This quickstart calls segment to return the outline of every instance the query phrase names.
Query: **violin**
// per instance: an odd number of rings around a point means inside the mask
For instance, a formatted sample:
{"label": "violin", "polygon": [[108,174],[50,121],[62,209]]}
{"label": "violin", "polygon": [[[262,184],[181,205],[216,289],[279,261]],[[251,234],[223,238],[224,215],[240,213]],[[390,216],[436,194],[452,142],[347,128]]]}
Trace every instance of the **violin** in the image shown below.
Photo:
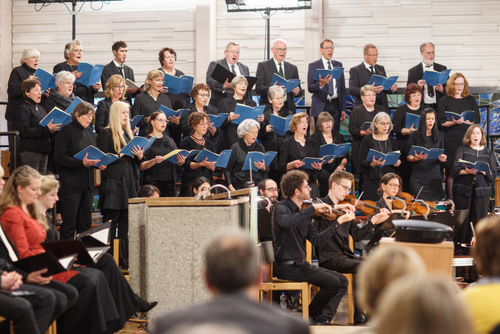
{"label": "violin", "polygon": [[[330,213],[326,213],[321,211],[316,210],[314,215],[317,217],[321,217],[325,218],[329,220],[336,220],[338,217],[346,214],[344,211],[335,209],[331,205],[330,207],[332,211]],[[310,200],[305,200],[307,201],[304,201],[301,207],[302,210],[312,205],[314,203]]]}
{"label": "violin", "polygon": [[359,200],[353,195],[348,195],[343,199],[345,200],[339,203],[340,204],[351,204],[355,205],[356,210],[360,211],[363,215],[367,216],[372,215],[376,212],[380,211],[380,208],[376,205],[374,201],[366,200]]}
{"label": "violin", "polygon": [[430,212],[441,212],[442,210],[436,208],[432,202],[428,201],[420,200],[416,200],[411,194],[404,192],[400,192],[396,197],[400,198],[402,201],[393,200],[392,205],[394,210],[401,210],[405,209],[406,210],[413,211],[413,214],[416,215],[424,216],[425,220]]}

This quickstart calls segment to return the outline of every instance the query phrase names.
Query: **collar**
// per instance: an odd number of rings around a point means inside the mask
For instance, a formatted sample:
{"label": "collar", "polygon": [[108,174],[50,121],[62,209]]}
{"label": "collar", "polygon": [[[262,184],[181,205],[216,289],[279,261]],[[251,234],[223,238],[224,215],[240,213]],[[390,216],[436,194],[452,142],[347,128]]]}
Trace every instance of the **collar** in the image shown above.
{"label": "collar", "polygon": [[119,63],[117,63],[113,58],[113,62],[114,64],[117,68],[121,67],[124,68],[125,66],[124,62],[121,66]]}
{"label": "collar", "polygon": [[37,70],[30,67],[25,63],[24,62],[21,66],[29,72],[29,73],[34,74],[36,71]]}
{"label": "collar", "polygon": [[[229,70],[231,70],[231,66],[233,66],[233,65],[229,63],[226,59],[224,59],[228,66]],[[238,62],[235,64],[234,65],[235,69],[238,68]]]}
{"label": "collar", "polygon": [[[370,65],[364,61],[363,62],[364,66],[369,70],[370,70],[370,68],[372,65]],[[373,65],[373,67],[377,66],[375,65]]]}
{"label": "collar", "polygon": [[[272,58],[274,63],[275,63],[276,69],[279,69],[279,64],[274,57]],[[281,63],[283,70],[284,71],[285,71],[284,66],[285,68],[285,62],[284,59],[282,63]]]}
{"label": "collar", "polygon": [[427,66],[424,62],[422,62],[422,66],[425,72],[426,69],[430,69],[433,70],[434,68],[434,63],[433,63],[428,67],[427,68],[428,64]]}
{"label": "collar", "polygon": [[325,69],[328,69],[328,62],[332,63],[331,64],[332,68],[334,67],[333,63],[333,59],[330,59],[329,61],[325,58],[322,56],[321,58],[323,65]]}

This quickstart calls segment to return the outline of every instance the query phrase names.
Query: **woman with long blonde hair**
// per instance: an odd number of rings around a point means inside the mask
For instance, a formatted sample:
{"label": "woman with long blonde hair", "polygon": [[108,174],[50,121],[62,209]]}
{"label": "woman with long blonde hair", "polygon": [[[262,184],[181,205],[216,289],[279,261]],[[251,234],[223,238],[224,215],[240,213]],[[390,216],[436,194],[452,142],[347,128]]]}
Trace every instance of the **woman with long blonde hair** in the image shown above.
{"label": "woman with long blonde hair", "polygon": [[118,154],[120,158],[108,165],[106,169],[102,172],[102,178],[100,190],[99,207],[103,215],[103,221],[112,221],[111,236],[115,238],[117,224],[118,226],[118,238],[124,240],[128,239],[128,198],[136,197],[139,186],[139,178],[136,166],[143,158],[143,150],[136,146],[132,150],[133,158],[119,153],[126,144],[134,138],[130,127],[129,114],[129,105],[124,102],[116,102],[111,105],[110,112],[109,125],[101,131],[97,139],[97,144],[100,150],[106,153]]}

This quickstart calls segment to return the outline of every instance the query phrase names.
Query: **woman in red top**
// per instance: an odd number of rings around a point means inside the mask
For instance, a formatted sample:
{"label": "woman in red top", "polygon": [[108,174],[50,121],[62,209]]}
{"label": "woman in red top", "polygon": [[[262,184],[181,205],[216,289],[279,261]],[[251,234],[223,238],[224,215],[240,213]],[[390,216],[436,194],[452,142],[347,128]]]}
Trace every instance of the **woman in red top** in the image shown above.
{"label": "woman in red top", "polygon": [[[47,223],[35,203],[40,196],[41,176],[36,170],[28,166],[22,166],[13,171],[0,198],[0,219],[8,235],[17,248],[20,259],[45,252],[40,244],[46,237]],[[54,279],[70,284],[78,290],[79,297],[75,304],[58,319],[58,333],[109,333],[119,330],[118,314],[106,280],[101,271],[91,268],[79,268],[79,271],[68,271],[54,276]],[[68,295],[67,289],[61,288],[61,284],[51,281],[47,286]],[[74,299],[74,296],[68,296],[68,299]]]}

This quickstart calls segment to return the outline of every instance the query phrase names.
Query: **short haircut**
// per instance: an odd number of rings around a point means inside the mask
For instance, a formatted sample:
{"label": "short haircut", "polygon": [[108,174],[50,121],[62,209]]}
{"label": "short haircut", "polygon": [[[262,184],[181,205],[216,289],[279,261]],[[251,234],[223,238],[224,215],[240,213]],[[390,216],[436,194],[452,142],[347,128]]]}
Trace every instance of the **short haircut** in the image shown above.
{"label": "short haircut", "polygon": [[145,81],[144,90],[147,91],[151,88],[151,84],[148,82],[153,80],[159,77],[162,79],[164,79],[164,72],[160,70],[153,69],[148,72],[147,76]]}
{"label": "short haircut", "polygon": [[430,45],[432,45],[433,48],[435,48],[434,44],[431,42],[424,42],[426,43],[422,43],[420,46],[420,52],[423,52],[425,47],[425,46]]}
{"label": "short haircut", "polygon": [[303,171],[299,170],[291,170],[284,174],[281,181],[280,186],[282,193],[285,198],[290,198],[295,194],[295,190],[301,188],[305,179],[306,183],[309,178],[307,174]]}
{"label": "short haircut", "polygon": [[199,187],[205,183],[212,184],[209,179],[203,176],[201,176],[194,179],[191,184],[191,192],[194,196],[194,189],[198,189]]}
{"label": "short haircut", "polygon": [[237,134],[238,138],[242,138],[249,133],[250,130],[254,128],[260,129],[260,124],[256,120],[250,119],[246,119],[238,125],[237,130]]}
{"label": "short haircut", "polygon": [[401,193],[403,182],[402,184],[402,179],[398,174],[390,172],[391,173],[386,173],[385,176],[384,174],[380,180],[380,186],[377,190],[378,193],[381,194],[383,193],[382,184],[387,185],[391,180],[396,179],[398,180],[400,188],[399,186],[399,188],[398,195],[400,191]]}
{"label": "short haircut", "polygon": [[377,48],[374,44],[370,43],[366,44],[365,45],[363,48],[363,52],[364,54],[368,54],[368,50],[372,48],[378,49]]}
{"label": "short haircut", "polygon": [[201,91],[207,91],[210,95],[210,88],[207,84],[203,83],[199,83],[195,85],[194,85],[191,91],[191,97],[196,97],[200,92]]}
{"label": "short haircut", "polygon": [[324,111],[320,113],[317,119],[316,126],[319,131],[322,131],[323,129],[323,124],[329,121],[333,121],[331,122],[334,123],[334,120],[331,114],[325,111]]}
{"label": "short haircut", "polygon": [[469,85],[467,80],[463,74],[458,72],[451,75],[446,84],[446,94],[449,96],[454,97],[456,92],[454,84],[456,79],[460,77],[464,79],[464,89],[462,92],[461,97],[467,97],[470,95],[469,92]]}
{"label": "short haircut", "polygon": [[478,272],[484,276],[493,277],[500,277],[500,261],[497,260],[500,258],[500,216],[489,216],[491,217],[484,218],[479,221],[476,226],[476,239],[477,243],[473,251],[474,258],[478,267]]}
{"label": "short haircut", "polygon": [[[119,86],[121,85],[126,87],[126,84],[125,80],[121,75],[117,74],[115,74],[110,77],[106,83],[104,91],[104,94],[105,98],[110,99],[113,95],[113,90],[115,86]],[[120,100],[125,100],[126,88],[122,91],[122,97],[121,95]]]}
{"label": "short haircut", "polygon": [[74,40],[66,44],[64,50],[64,57],[66,60],[69,59],[69,55],[75,45],[79,45],[82,46],[82,43],[78,40]]}
{"label": "short haircut", "polygon": [[264,179],[258,183],[257,188],[258,186],[258,190],[260,190],[265,191],[266,187],[267,180],[268,181],[273,179],[267,178]]}
{"label": "short haircut", "polygon": [[23,52],[21,57],[20,62],[21,65],[25,63],[27,59],[32,58],[30,57],[36,56],[40,57],[40,51],[34,48],[30,47],[31,48],[26,48]]}
{"label": "short haircut", "polygon": [[332,43],[334,47],[334,44],[332,40],[327,38],[325,38],[320,44],[320,48],[323,48],[324,43]]}
{"label": "short haircut", "polygon": [[160,190],[155,186],[153,185],[147,184],[142,186],[141,186],[139,190],[138,189],[137,197],[143,197],[147,198],[151,197],[156,193],[161,194]]}
{"label": "short haircut", "polygon": [[278,44],[276,43],[281,42],[285,44],[286,47],[287,45],[287,41],[285,39],[279,38],[277,39],[276,39],[271,42],[272,48],[275,48],[275,44]]}
{"label": "short haircut", "polygon": [[249,237],[241,232],[235,232],[231,233],[227,233],[218,237],[214,240],[206,247],[205,256],[206,279],[209,286],[223,293],[229,293],[243,290],[258,283],[260,271],[260,259],[256,244],[251,241]]}
{"label": "short haircut", "polygon": [[408,105],[410,102],[410,95],[419,92],[417,93],[423,94],[423,92],[422,88],[415,83],[410,83],[406,88],[404,92],[404,100]]}
{"label": "short haircut", "polygon": [[422,260],[416,252],[412,248],[393,245],[384,245],[384,247],[378,247],[362,263],[359,268],[357,274],[356,287],[358,292],[357,299],[360,305],[366,312],[369,316],[373,315],[380,296],[386,287],[399,278],[406,275],[423,276],[425,272],[425,266]]}
{"label": "short haircut", "polygon": [[165,48],[160,49],[158,56],[159,62],[161,67],[162,65],[163,67],[163,62],[165,59],[164,53],[168,51],[169,53],[174,55],[176,61],[177,59],[177,55],[174,49],[167,47],[163,47]]}
{"label": "short haircut", "polygon": [[374,117],[370,126],[370,130],[375,134],[379,132],[375,126],[375,123],[379,123],[383,121],[384,120],[388,120],[388,121],[390,124],[388,131],[389,135],[393,129],[393,125],[391,120],[390,115],[385,112],[378,112]]}
{"label": "short haircut", "polygon": [[271,86],[268,91],[267,98],[270,100],[274,99],[276,96],[280,95],[284,97],[285,96],[285,92],[283,88],[279,86]]}
{"label": "short haircut", "polygon": [[21,85],[21,89],[23,93],[24,96],[26,96],[26,92],[30,92],[31,90],[37,86],[40,86],[41,88],[41,84],[39,80],[37,79],[26,79],[22,81]]}
{"label": "short haircut", "polygon": [[372,92],[376,94],[376,90],[374,86],[370,85],[364,85],[360,90],[360,94],[361,96],[365,96],[367,92]]}
{"label": "short haircut", "polygon": [[486,144],[486,139],[483,128],[478,124],[471,124],[468,128],[463,138],[463,144],[467,146],[470,146],[471,142],[471,139],[470,138],[473,131],[477,128],[479,128],[481,132],[482,137],[481,138],[480,145],[483,146]]}
{"label": "short haircut", "polygon": [[75,108],[72,114],[71,115],[72,121],[76,121],[78,117],[89,114],[94,114],[95,112],[94,105],[88,102],[85,101],[81,101]]}
{"label": "short haircut", "polygon": [[291,132],[295,132],[297,129],[298,125],[300,122],[302,118],[306,118],[306,119],[309,123],[309,117],[307,113],[303,112],[302,112],[294,115],[290,121],[290,123],[289,128]]}
{"label": "short haircut", "polygon": [[200,112],[193,112],[195,113],[191,113],[188,118],[188,123],[193,129],[204,120],[210,120],[207,114]]}
{"label": "short haircut", "polygon": [[339,184],[339,183],[342,179],[346,179],[352,182],[354,181],[354,177],[353,174],[349,173],[350,172],[339,170],[341,171],[336,171],[331,174],[328,181],[329,190],[334,182],[335,183]]}
{"label": "short haircut", "polygon": [[229,50],[229,49],[231,46],[240,47],[240,44],[239,44],[235,42],[230,42],[226,45],[226,49],[224,50]]}
{"label": "short haircut", "polygon": [[57,83],[64,83],[69,80],[71,80],[74,82],[76,79],[73,73],[64,70],[62,71],[61,71],[56,74],[55,81]]}
{"label": "short haircut", "polygon": [[248,86],[248,80],[243,76],[237,76],[233,78],[231,82],[231,89],[234,90],[239,83],[245,82]]}
{"label": "short haircut", "polygon": [[112,47],[112,51],[117,51],[121,48],[127,48],[127,46],[126,42],[122,41],[115,41],[117,42],[113,43]]}

